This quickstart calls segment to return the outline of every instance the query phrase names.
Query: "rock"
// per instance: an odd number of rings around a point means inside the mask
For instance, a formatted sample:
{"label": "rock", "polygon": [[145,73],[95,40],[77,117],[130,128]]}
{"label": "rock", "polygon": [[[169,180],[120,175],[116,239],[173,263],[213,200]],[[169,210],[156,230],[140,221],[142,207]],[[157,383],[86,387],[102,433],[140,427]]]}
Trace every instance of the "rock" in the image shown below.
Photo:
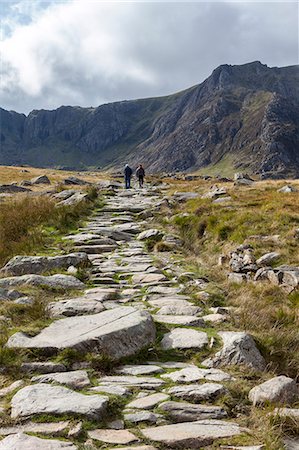
{"label": "rock", "polygon": [[6,395],[10,394],[14,391],[21,388],[25,383],[23,380],[17,380],[8,386],[4,388],[0,389],[0,398],[5,397]]}
{"label": "rock", "polygon": [[140,398],[136,399],[127,404],[126,407],[129,408],[143,409],[148,410],[146,409],[151,409],[159,403],[160,403],[169,399],[169,396],[165,394],[161,393],[156,393]]}
{"label": "rock", "polygon": [[258,266],[266,266],[271,265],[271,263],[275,261],[280,257],[280,253],[274,252],[269,252],[271,253],[267,253],[260,257],[256,262]]}
{"label": "rock", "polygon": [[205,383],[203,384],[193,384],[180,386],[176,386],[168,389],[166,392],[172,396],[185,400],[192,401],[197,403],[208,400],[213,400],[218,397],[227,393],[227,391],[223,385],[215,383]]}
{"label": "rock", "polygon": [[98,420],[102,418],[108,403],[108,397],[97,395],[85,395],[73,391],[65,387],[55,386],[44,384],[36,384],[22,388],[16,393],[12,399],[11,404],[11,416],[13,420],[20,417],[28,417],[40,414],[53,414],[57,415],[70,414],[82,415],[88,418]]}
{"label": "rock", "polygon": [[234,174],[234,181],[246,179],[245,180],[253,181],[253,179],[246,173],[238,172]]}
{"label": "rock", "polygon": [[24,294],[15,290],[12,289],[12,290],[1,288],[0,289],[0,300],[7,300],[11,301],[24,297]]}
{"label": "rock", "polygon": [[160,377],[168,379],[176,383],[188,383],[197,381],[202,380],[206,380],[219,382],[224,381],[229,381],[233,378],[228,374],[218,369],[202,369],[195,366],[193,367],[187,367],[180,370],[165,374]]}
{"label": "rock", "polygon": [[[127,447],[121,447],[121,450],[158,450],[157,448],[150,445],[144,445],[140,446],[136,446],[132,447],[133,446]],[[114,447],[109,450],[119,450],[119,447]]]}
{"label": "rock", "polygon": [[151,238],[158,238],[163,236],[163,234],[160,230],[156,229],[150,229],[142,232],[137,236],[137,240],[141,240],[139,241],[145,240]]}
{"label": "rock", "polygon": [[220,204],[228,202],[232,200],[232,197],[230,196],[225,196],[227,197],[223,197],[217,198],[214,200],[213,201],[214,204]]}
{"label": "rock", "polygon": [[285,440],[284,438],[285,450],[299,450],[299,439],[295,438],[286,438]]}
{"label": "rock", "polygon": [[243,430],[235,423],[209,419],[211,420],[201,420],[193,422],[187,422],[180,424],[167,425],[151,428],[146,428],[141,430],[142,433],[146,438],[171,448],[188,448],[199,449],[205,446],[210,445],[217,439],[236,436],[240,434]]}
{"label": "rock", "polygon": [[236,273],[233,272],[228,274],[228,281],[232,283],[241,284],[244,282],[248,281],[248,276],[246,274]]}
{"label": "rock", "polygon": [[229,320],[229,316],[227,315],[217,313],[214,313],[203,316],[202,317],[203,321],[205,322],[218,323],[222,323]]}
{"label": "rock", "polygon": [[63,180],[63,184],[68,185],[89,185],[92,184],[86,181],[73,176],[69,176]]}
{"label": "rock", "polygon": [[147,300],[150,306],[154,308],[161,308],[164,306],[183,307],[188,306],[192,306],[192,303],[186,300],[187,298],[188,297],[176,295],[178,296],[169,297],[157,296],[159,297],[153,296],[152,296]]}
{"label": "rock", "polygon": [[81,352],[85,352],[93,350],[108,355],[113,359],[118,359],[122,357],[132,355],[149,345],[155,340],[155,328],[151,316],[146,311],[139,311],[132,307],[119,307],[98,314],[60,319],[54,322],[43,330],[37,335],[33,337],[28,337],[23,332],[16,333],[9,339],[6,345],[11,348],[37,348],[42,349],[45,353],[50,353],[67,348],[75,349]]}
{"label": "rock", "polygon": [[105,308],[101,302],[82,297],[77,299],[68,299],[49,303],[48,308],[51,317],[57,317],[64,316],[68,317],[92,314],[97,314],[105,310]]}
{"label": "rock", "polygon": [[221,445],[221,447],[220,448],[224,450],[264,450],[265,448],[265,446],[264,445],[250,446],[233,446]]}
{"label": "rock", "polygon": [[47,374],[35,376],[30,381],[41,383],[55,383],[62,384],[74,389],[82,389],[86,387],[91,385],[87,372],[83,370],[76,370],[78,371],[63,372]]}
{"label": "rock", "polygon": [[250,390],[249,395],[249,399],[254,405],[258,405],[267,402],[276,403],[289,404],[293,403],[297,398],[298,401],[298,394],[299,392],[295,380],[285,376],[279,376],[271,379],[257,386]]}
{"label": "rock", "polygon": [[277,190],[277,192],[284,193],[288,193],[297,192],[297,190],[294,186],[288,185],[286,185],[281,188]]}
{"label": "rock", "polygon": [[64,200],[61,201],[56,205],[61,206],[72,206],[78,204],[84,200],[85,200],[88,198],[88,194],[86,193],[80,192],[76,192],[76,193]]}
{"label": "rock", "polygon": [[299,419],[299,408],[296,408],[296,409],[281,407],[283,408],[275,408],[273,414],[278,416],[280,417],[284,417],[294,419]]}
{"label": "rock", "polygon": [[212,186],[209,191],[201,196],[201,198],[205,199],[206,198],[213,199],[219,197],[223,195],[226,195],[227,192],[225,188],[216,186]]}
{"label": "rock", "polygon": [[81,421],[79,422],[69,430],[68,434],[68,438],[75,439],[79,437],[82,433],[83,429],[83,424]]}
{"label": "rock", "polygon": [[192,327],[190,326],[199,327],[205,327],[205,321],[201,318],[194,316],[180,315],[182,316],[176,315],[166,315],[156,314],[158,315],[153,315],[153,318],[155,322],[176,325],[182,325]]}
{"label": "rock", "polygon": [[197,198],[199,197],[199,194],[194,192],[175,192],[174,195],[175,199],[179,202],[182,202]]}
{"label": "rock", "polygon": [[34,436],[31,436],[21,433],[11,435],[0,441],[0,450],[60,450],[64,449],[73,450],[77,450],[77,446],[70,442],[46,439],[42,439]]}
{"label": "rock", "polygon": [[120,419],[116,419],[118,420],[113,420],[113,421],[108,423],[107,426],[107,428],[116,430],[120,430],[125,428],[124,421]]}
{"label": "rock", "polygon": [[130,443],[139,441],[139,440],[134,434],[127,430],[119,430],[103,429],[99,429],[97,430],[89,431],[88,436],[92,439],[110,444],[128,444]]}
{"label": "rock", "polygon": [[158,294],[168,296],[179,294],[180,290],[180,288],[175,287],[171,287],[167,286],[155,285],[157,286],[152,286],[147,288],[147,293],[150,294]]}
{"label": "rock", "polygon": [[73,276],[57,274],[56,275],[46,276],[31,274],[19,276],[13,277],[9,277],[0,279],[0,287],[6,288],[12,286],[20,286],[24,285],[26,286],[41,287],[45,287],[51,289],[81,289],[85,287],[84,283],[83,283]]}
{"label": "rock", "polygon": [[164,274],[154,273],[138,273],[133,275],[132,280],[132,284],[155,284],[160,282],[167,281],[167,279]]}
{"label": "rock", "polygon": [[23,425],[18,424],[17,426],[13,426],[2,428],[0,428],[0,436],[7,436],[12,434],[23,433],[36,433],[46,435],[55,436],[59,436],[64,435],[69,427],[69,421],[65,421],[61,422],[45,423],[46,422],[39,423],[31,422],[27,422]]}
{"label": "rock", "polygon": [[154,374],[163,372],[163,370],[160,366],[151,364],[146,364],[144,365],[129,365],[123,366],[116,370],[117,373],[119,373],[127,375],[141,375]]}
{"label": "rock", "polygon": [[191,403],[181,402],[168,401],[163,403],[159,407],[160,409],[167,413],[171,420],[175,422],[187,422],[200,420],[207,419],[221,419],[227,417],[226,411],[222,408],[217,406],[195,405]]}
{"label": "rock", "polygon": [[1,269],[1,273],[7,276],[18,276],[26,274],[39,274],[53,270],[64,268],[68,268],[70,266],[75,266],[86,265],[90,262],[86,253],[73,253],[71,254],[51,257],[37,256],[16,256],[9,260],[7,264]]}
{"label": "rock", "polygon": [[31,179],[31,183],[34,184],[51,184],[51,183],[49,179],[46,175],[41,175]]}
{"label": "rock", "polygon": [[165,382],[158,378],[152,377],[130,376],[104,376],[98,380],[100,384],[99,388],[100,387],[115,384],[118,386],[137,387],[144,389],[156,389],[162,386]]}
{"label": "rock", "polygon": [[161,345],[164,350],[171,349],[177,349],[196,348],[200,349],[208,345],[208,335],[204,332],[193,330],[181,328],[177,328],[166,334],[165,334],[161,342]]}
{"label": "rock", "polygon": [[253,339],[250,335],[244,332],[233,332],[227,331],[218,333],[223,341],[223,348],[212,357],[202,362],[202,365],[209,367],[215,367],[231,365],[243,365],[258,370],[264,370],[267,364],[257,348]]}
{"label": "rock", "polygon": [[101,386],[96,386],[92,388],[89,389],[89,391],[94,392],[105,393],[118,396],[125,397],[129,395],[130,395],[131,391],[127,388],[122,386],[112,385],[99,385]]}
{"label": "rock", "polygon": [[73,189],[67,189],[69,190],[64,190],[54,194],[53,197],[57,199],[64,200],[70,197],[76,193],[77,191]]}
{"label": "rock", "polygon": [[28,305],[32,305],[34,304],[34,300],[33,298],[24,296],[25,297],[22,297],[13,301],[15,302],[13,303],[17,304]]}
{"label": "rock", "polygon": [[234,186],[251,186],[253,184],[253,180],[251,180],[243,178],[244,179],[239,179],[235,181],[234,182]]}
{"label": "rock", "polygon": [[[125,410],[124,415],[125,420],[134,423],[134,424],[142,422],[155,423],[160,420],[163,419],[163,416],[149,411],[145,411],[139,410],[141,411],[134,412],[130,411],[126,412]],[[135,450],[135,447],[130,447],[134,450]]]}
{"label": "rock", "polygon": [[23,187],[10,184],[7,185],[3,184],[4,185],[0,185],[0,193],[6,194],[5,193],[9,194],[18,193],[31,192],[31,190]]}
{"label": "rock", "polygon": [[67,370],[65,366],[64,365],[60,363],[46,362],[30,362],[26,363],[22,363],[21,366],[21,371],[29,373],[36,372],[43,374],[59,372],[64,372]]}
{"label": "rock", "polygon": [[175,304],[173,305],[166,305],[160,308],[158,312],[157,311],[157,315],[178,315],[195,316],[199,315],[202,311],[202,309],[201,308],[190,304],[191,305],[185,305]]}

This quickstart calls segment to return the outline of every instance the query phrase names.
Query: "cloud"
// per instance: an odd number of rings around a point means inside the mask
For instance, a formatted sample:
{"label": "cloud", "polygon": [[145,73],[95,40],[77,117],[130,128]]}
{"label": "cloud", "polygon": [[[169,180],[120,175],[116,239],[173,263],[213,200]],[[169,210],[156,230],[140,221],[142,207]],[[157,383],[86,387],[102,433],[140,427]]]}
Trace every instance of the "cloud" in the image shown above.
{"label": "cloud", "polygon": [[0,104],[5,108],[25,112],[35,108],[55,108],[63,104],[94,106],[110,101],[168,94],[203,81],[217,65],[225,63],[239,64],[258,59],[269,65],[283,66],[298,63],[298,42],[297,3],[196,2],[192,3],[148,2],[112,2],[71,0],[66,2],[36,2],[34,8],[27,5],[35,2],[14,2],[13,9],[19,13],[14,23],[11,15],[6,14],[6,21],[10,21],[10,32],[5,35],[1,45],[1,83]]}

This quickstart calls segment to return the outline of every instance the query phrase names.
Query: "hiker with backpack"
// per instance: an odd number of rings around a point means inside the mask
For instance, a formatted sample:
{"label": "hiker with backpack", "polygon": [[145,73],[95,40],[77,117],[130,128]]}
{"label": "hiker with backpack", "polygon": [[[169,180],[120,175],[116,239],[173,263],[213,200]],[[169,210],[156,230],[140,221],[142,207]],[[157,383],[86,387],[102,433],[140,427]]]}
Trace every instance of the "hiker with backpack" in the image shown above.
{"label": "hiker with backpack", "polygon": [[138,179],[139,183],[139,187],[142,188],[143,188],[145,173],[144,169],[142,165],[143,164],[140,164],[137,169],[136,171],[136,175]]}

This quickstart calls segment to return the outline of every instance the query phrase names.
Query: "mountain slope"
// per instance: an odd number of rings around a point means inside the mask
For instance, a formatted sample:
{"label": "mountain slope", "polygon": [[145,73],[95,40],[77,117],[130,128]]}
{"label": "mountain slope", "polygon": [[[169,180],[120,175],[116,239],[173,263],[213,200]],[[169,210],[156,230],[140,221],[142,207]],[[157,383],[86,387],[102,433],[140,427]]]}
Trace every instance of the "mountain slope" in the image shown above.
{"label": "mountain slope", "polygon": [[170,96],[105,104],[97,108],[61,107],[53,111],[32,111],[28,116],[1,110],[1,141],[0,164],[27,164],[43,166],[62,166],[81,168],[89,166],[118,167],[125,162],[135,164],[141,160],[150,171],[196,170],[205,167],[222,167],[227,163],[233,169],[244,169],[267,176],[299,176],[299,66],[280,68],[269,68],[258,61],[240,66],[223,65],[214,70],[211,76],[199,85]]}

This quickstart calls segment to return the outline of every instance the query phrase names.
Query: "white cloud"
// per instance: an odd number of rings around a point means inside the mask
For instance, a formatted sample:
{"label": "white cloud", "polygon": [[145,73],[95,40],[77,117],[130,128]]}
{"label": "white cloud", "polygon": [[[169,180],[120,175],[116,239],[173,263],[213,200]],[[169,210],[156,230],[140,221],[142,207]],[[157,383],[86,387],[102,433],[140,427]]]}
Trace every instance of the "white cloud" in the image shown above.
{"label": "white cloud", "polygon": [[298,46],[297,38],[298,24],[296,16],[298,5],[294,3],[251,3],[211,2],[172,3],[114,2],[71,0],[66,2],[36,2],[34,7],[28,2],[19,2],[13,6],[21,17],[31,17],[31,22],[24,24],[19,18],[11,28],[11,33],[4,38],[1,47],[1,107],[27,112],[34,108],[54,108],[64,104],[97,105],[103,102],[171,93],[202,81],[217,65],[225,63],[238,64],[258,59],[270,65],[297,64]]}

